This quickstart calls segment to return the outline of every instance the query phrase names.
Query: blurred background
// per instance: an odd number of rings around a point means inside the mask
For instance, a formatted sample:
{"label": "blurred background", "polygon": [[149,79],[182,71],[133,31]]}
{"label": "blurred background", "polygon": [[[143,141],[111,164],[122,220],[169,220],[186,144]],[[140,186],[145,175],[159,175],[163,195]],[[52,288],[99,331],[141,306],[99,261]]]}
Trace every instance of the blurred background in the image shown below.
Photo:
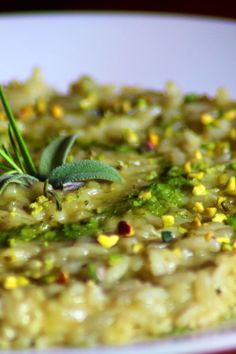
{"label": "blurred background", "polygon": [[[11,13],[18,14],[53,11],[68,11],[76,15],[83,11],[89,12],[82,16],[35,16],[19,16],[1,16],[0,22],[1,46],[1,61],[0,80],[8,82],[10,77],[25,80],[34,66],[41,67],[48,81],[62,90],[66,89],[66,83],[83,74],[91,75],[100,82],[112,82],[118,85],[128,84],[141,85],[147,87],[163,87],[167,80],[174,80],[186,91],[194,91],[214,93],[217,87],[225,86],[236,96],[236,74],[234,69],[236,60],[236,7],[228,0],[221,2],[214,2],[199,0],[147,0],[141,1],[103,0],[91,1],[69,0],[49,0],[45,2],[36,0],[29,2],[17,0],[0,0],[0,14]],[[205,19],[176,16],[139,16],[145,12],[149,14],[169,14],[207,16]],[[113,16],[101,13],[105,11],[135,12],[138,16]],[[227,19],[231,21],[208,21],[209,16],[217,19]],[[100,11],[99,16],[91,15],[90,11]]]}
{"label": "blurred background", "polygon": [[211,16],[233,18],[231,19],[236,19],[236,7],[233,1],[225,0],[222,2],[214,2],[198,0],[174,0],[150,1],[146,0],[141,2],[128,1],[104,0],[91,2],[93,1],[66,0],[62,1],[48,0],[46,4],[41,1],[35,0],[27,4],[27,2],[16,0],[9,0],[7,1],[0,1],[0,12],[16,12],[37,11],[60,10],[62,11],[67,10],[83,10],[87,11],[98,10],[102,11],[106,10],[123,11],[130,11],[166,12],[181,14],[190,14]]}

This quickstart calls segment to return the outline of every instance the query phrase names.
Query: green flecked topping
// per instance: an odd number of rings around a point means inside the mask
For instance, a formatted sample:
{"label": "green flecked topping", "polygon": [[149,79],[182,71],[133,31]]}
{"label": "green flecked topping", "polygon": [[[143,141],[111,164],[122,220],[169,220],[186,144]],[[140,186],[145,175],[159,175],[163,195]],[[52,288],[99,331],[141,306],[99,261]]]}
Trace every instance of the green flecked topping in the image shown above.
{"label": "green flecked topping", "polygon": [[[113,215],[121,215],[130,210],[134,208],[146,210],[154,214],[154,215],[161,216],[167,212],[174,207],[182,207],[186,204],[185,190],[191,186],[192,182],[185,177],[181,168],[177,166],[173,166],[163,173],[160,178],[163,182],[156,181],[151,183],[137,192],[131,195],[117,203],[112,211]],[[150,192],[150,198],[146,199],[141,198],[140,195],[141,192]]]}
{"label": "green flecked topping", "polygon": [[230,215],[227,220],[228,225],[233,226],[231,227],[236,228],[236,215]]}
{"label": "green flecked topping", "polygon": [[100,228],[99,221],[96,219],[91,218],[88,222],[84,223],[76,223],[68,224],[63,227],[63,231],[65,236],[65,239],[77,239],[78,237],[85,236],[89,236],[99,232],[99,226]]}
{"label": "green flecked topping", "polygon": [[216,146],[216,143],[214,142],[210,142],[206,144],[202,144],[201,146],[202,148],[207,150],[210,151],[214,150]]}
{"label": "green flecked topping", "polygon": [[150,187],[150,191],[152,195],[152,197],[144,203],[145,207],[154,214],[159,215],[161,216],[174,206],[179,207],[184,205],[184,194],[179,187],[173,188],[173,186],[168,183],[167,184],[161,183],[159,184],[155,183]]}
{"label": "green flecked topping", "polygon": [[122,260],[123,256],[122,254],[111,254],[110,256],[109,254],[108,261],[111,263],[115,263],[121,260]]}
{"label": "green flecked topping", "polygon": [[114,215],[120,215],[124,213],[133,208],[142,208],[147,210],[158,216],[160,216],[164,214],[173,207],[179,207],[184,206],[185,202],[185,197],[183,191],[179,187],[174,188],[169,184],[159,183],[154,183],[143,191],[151,192],[151,198],[147,200],[142,199],[137,195],[132,196],[122,201],[115,206],[114,211]]}
{"label": "green flecked topping", "polygon": [[0,232],[0,246],[10,246],[16,242],[27,241],[40,241],[44,242],[46,241],[75,240],[83,236],[90,236],[99,232],[100,225],[98,220],[92,218],[85,223],[75,223],[69,224],[56,228],[45,231],[42,229],[41,225],[27,225],[14,229]]}
{"label": "green flecked topping", "polygon": [[[0,231],[0,245],[5,246],[11,244],[13,239],[17,242],[24,241],[38,241],[47,242],[65,240],[75,240],[83,236],[90,236],[98,234],[101,231],[103,222],[111,216],[124,214],[131,209],[142,212],[148,211],[155,215],[160,216],[166,213],[173,208],[184,206],[186,201],[185,195],[186,189],[191,185],[191,181],[188,180],[179,166],[173,166],[166,169],[159,178],[155,178],[148,186],[143,187],[139,190],[117,202],[114,206],[106,210],[101,215],[92,218],[85,222],[73,223],[46,230],[42,226],[36,225],[30,225],[7,231]],[[149,197],[146,199],[139,196],[143,193],[148,193]]]}
{"label": "green flecked topping", "polygon": [[229,166],[231,169],[236,170],[236,161],[234,162],[232,162]]}
{"label": "green flecked topping", "polygon": [[129,145],[125,144],[119,144],[121,145],[117,145],[115,148],[115,149],[117,152],[126,153],[130,152],[135,151],[135,148]]}
{"label": "green flecked topping", "polygon": [[190,93],[184,96],[184,103],[191,103],[196,101],[200,98],[199,97],[197,94],[193,93]]}
{"label": "green flecked topping", "polygon": [[97,268],[95,264],[92,263],[88,265],[88,274],[89,278],[93,279],[94,281],[98,281]]}
{"label": "green flecked topping", "polygon": [[200,160],[202,161],[197,161],[194,163],[192,165],[193,170],[198,171],[202,171],[206,170],[209,166],[209,162],[208,162],[204,160]]}

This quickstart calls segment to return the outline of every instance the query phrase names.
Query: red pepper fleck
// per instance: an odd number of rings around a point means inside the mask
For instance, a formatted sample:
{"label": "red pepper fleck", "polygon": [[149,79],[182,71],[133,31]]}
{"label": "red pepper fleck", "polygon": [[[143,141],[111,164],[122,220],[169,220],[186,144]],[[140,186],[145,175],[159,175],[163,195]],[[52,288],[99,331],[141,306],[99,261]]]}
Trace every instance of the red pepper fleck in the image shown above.
{"label": "red pepper fleck", "polygon": [[149,133],[149,135],[146,145],[148,150],[154,150],[159,144],[159,138],[158,134],[154,133],[150,132],[152,133]]}
{"label": "red pepper fleck", "polygon": [[62,271],[59,275],[57,279],[57,283],[60,284],[67,284],[69,281],[69,274],[66,272]]}
{"label": "red pepper fleck", "polygon": [[117,226],[117,231],[118,235],[123,236],[129,237],[134,235],[134,230],[133,226],[128,223],[129,222],[124,221],[120,221]]}
{"label": "red pepper fleck", "polygon": [[156,147],[151,141],[147,141],[146,145],[147,149],[151,151],[155,149]]}

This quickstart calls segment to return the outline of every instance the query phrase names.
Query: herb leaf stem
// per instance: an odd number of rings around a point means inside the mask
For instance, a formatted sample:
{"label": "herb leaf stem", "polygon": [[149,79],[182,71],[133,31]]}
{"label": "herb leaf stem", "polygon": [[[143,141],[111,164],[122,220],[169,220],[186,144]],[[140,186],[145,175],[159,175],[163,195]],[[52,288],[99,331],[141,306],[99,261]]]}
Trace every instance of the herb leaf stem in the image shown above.
{"label": "herb leaf stem", "polygon": [[14,116],[10,107],[7,101],[5,94],[1,85],[0,86],[0,98],[2,102],[3,106],[5,110],[11,127],[20,150],[24,161],[25,163],[26,169],[29,174],[34,176],[37,175],[36,167],[35,166],[23,138],[19,129],[16,123]]}
{"label": "herb leaf stem", "polygon": [[8,172],[8,171],[12,171],[12,168],[9,166],[3,165],[5,164],[0,163],[0,169],[5,171]]}
{"label": "herb leaf stem", "polygon": [[10,155],[9,157],[9,155],[5,149],[3,148],[1,149],[0,150],[0,156],[4,158],[5,160],[9,165],[9,166],[20,173],[22,173],[22,171],[14,161]]}
{"label": "herb leaf stem", "polygon": [[22,156],[21,158],[20,152],[16,143],[15,142],[14,137],[12,131],[12,129],[10,125],[8,125],[8,133],[11,143],[15,156],[17,162],[23,172],[26,172],[23,161],[22,160]]}
{"label": "herb leaf stem", "polygon": [[8,127],[8,134],[10,142],[10,152],[5,145],[0,146],[0,156],[4,161],[0,163],[0,168],[3,172],[0,173],[0,194],[10,183],[16,183],[24,186],[29,187],[34,183],[39,181],[44,182],[44,195],[54,198],[58,210],[62,210],[62,205],[59,196],[54,189],[61,189],[68,191],[77,189],[84,185],[84,181],[93,180],[101,180],[113,182],[122,182],[122,177],[116,169],[101,162],[96,160],[82,160],[70,163],[65,163],[68,154],[79,134],[58,137],[51,142],[44,150],[41,157],[38,169],[35,166],[31,156],[24,140],[3,90],[0,84],[0,100],[6,113],[9,122]]}

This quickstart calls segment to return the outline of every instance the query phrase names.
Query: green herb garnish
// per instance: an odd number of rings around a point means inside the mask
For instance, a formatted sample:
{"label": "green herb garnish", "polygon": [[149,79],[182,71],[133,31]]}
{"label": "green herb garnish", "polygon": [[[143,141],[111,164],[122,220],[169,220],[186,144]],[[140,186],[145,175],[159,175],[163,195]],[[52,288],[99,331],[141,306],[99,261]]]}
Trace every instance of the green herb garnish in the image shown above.
{"label": "green herb garnish", "polygon": [[84,235],[89,236],[94,234],[99,233],[100,225],[99,221],[95,218],[92,218],[86,222],[76,223],[66,224],[63,226],[63,230],[64,236],[66,239],[75,240]]}
{"label": "green herb garnish", "polygon": [[235,215],[230,215],[227,219],[227,224],[233,227],[234,228],[236,228],[236,215],[234,214]]}
{"label": "green herb garnish", "polygon": [[98,234],[102,228],[101,224],[96,218],[92,218],[84,222],[67,224],[52,228],[45,231],[43,224],[25,225],[14,228],[10,230],[0,230],[0,247],[10,246],[13,243],[20,242],[41,241],[39,242],[65,241],[74,241],[79,239],[84,236],[86,237]]}
{"label": "green herb garnish", "polygon": [[236,170],[236,161],[233,162],[229,164],[229,168],[234,169],[232,170]]}
{"label": "green herb garnish", "polygon": [[[148,186],[143,188],[137,192],[136,192],[117,202],[112,210],[112,215],[122,215],[133,208],[138,209],[150,211],[153,215],[161,216],[163,215],[173,208],[179,207],[183,207],[186,202],[185,196],[185,192],[183,191],[184,185],[177,185],[178,179],[175,184],[173,179],[172,183],[152,183]],[[139,196],[142,191],[147,192],[151,192],[151,198],[146,200],[141,198]]]}
{"label": "green herb garnish", "polygon": [[52,141],[44,150],[41,157],[38,169],[36,167],[31,156],[24,140],[22,136],[1,85],[0,86],[0,97],[9,122],[8,131],[11,149],[13,153],[9,152],[5,145],[0,146],[0,156],[4,160],[0,165],[0,170],[2,170],[0,177],[0,193],[11,183],[17,183],[29,187],[36,181],[40,181],[44,182],[44,192],[46,196],[51,195],[55,198],[59,209],[62,207],[54,190],[55,189],[73,190],[79,188],[87,180],[104,180],[114,182],[121,182],[122,179],[117,170],[98,161],[90,160],[84,160],[71,163],[65,163],[66,159],[71,148],[78,136],[78,134],[71,135],[63,137],[59,137]]}
{"label": "green herb garnish", "polygon": [[184,103],[191,103],[197,101],[199,99],[199,95],[198,95],[194,93],[190,93],[184,96]]}
{"label": "green herb garnish", "polygon": [[92,263],[88,265],[88,274],[89,278],[95,281],[96,283],[99,279],[98,278],[97,270],[97,266],[94,264]]}

